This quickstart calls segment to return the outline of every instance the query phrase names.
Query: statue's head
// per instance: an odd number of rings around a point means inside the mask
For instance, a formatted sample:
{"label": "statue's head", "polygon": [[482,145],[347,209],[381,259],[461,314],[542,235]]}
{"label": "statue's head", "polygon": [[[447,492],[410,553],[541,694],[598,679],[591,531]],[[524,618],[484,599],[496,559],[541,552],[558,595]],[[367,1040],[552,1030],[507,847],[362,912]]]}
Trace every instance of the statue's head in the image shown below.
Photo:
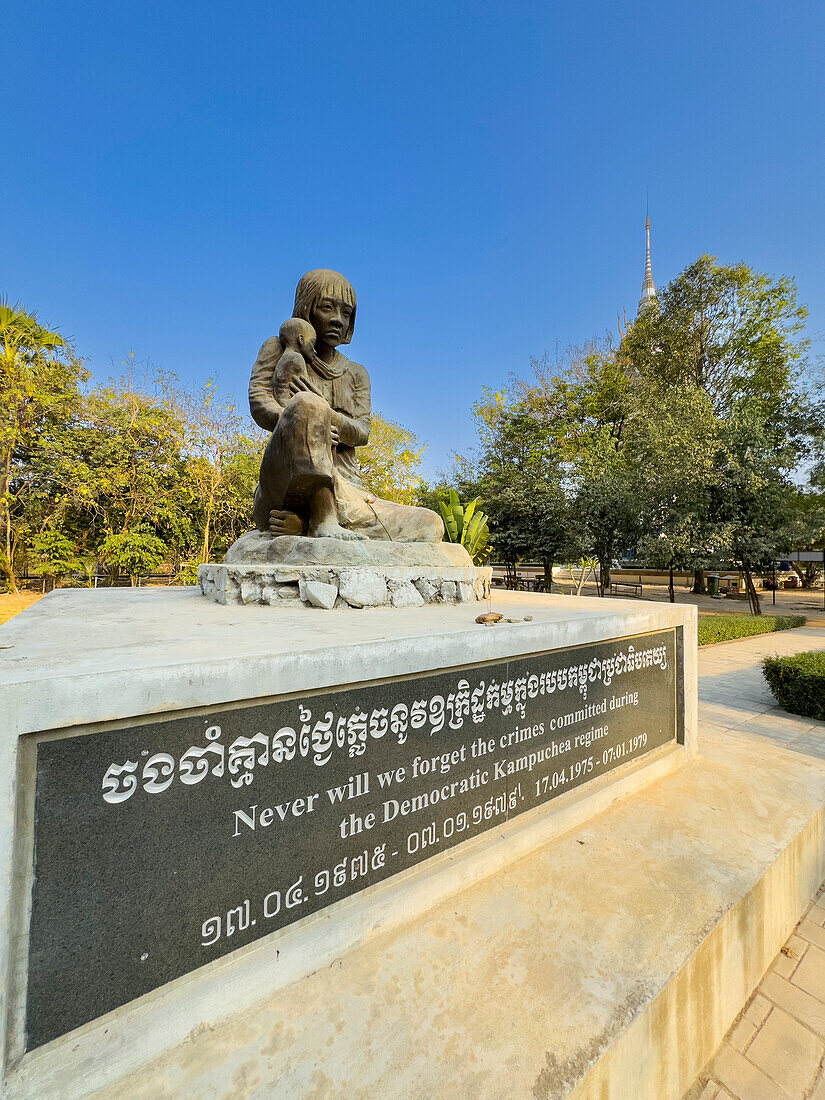
{"label": "statue's head", "polygon": [[333,347],[350,342],[354,330],[356,306],[356,297],[352,285],[339,273],[324,269],[318,269],[306,273],[299,281],[296,290],[293,315],[309,322],[316,330],[318,342]]}
{"label": "statue's head", "polygon": [[282,324],[279,331],[279,338],[283,348],[297,351],[309,358],[315,355],[316,334],[313,328],[307,321],[297,317],[291,317]]}

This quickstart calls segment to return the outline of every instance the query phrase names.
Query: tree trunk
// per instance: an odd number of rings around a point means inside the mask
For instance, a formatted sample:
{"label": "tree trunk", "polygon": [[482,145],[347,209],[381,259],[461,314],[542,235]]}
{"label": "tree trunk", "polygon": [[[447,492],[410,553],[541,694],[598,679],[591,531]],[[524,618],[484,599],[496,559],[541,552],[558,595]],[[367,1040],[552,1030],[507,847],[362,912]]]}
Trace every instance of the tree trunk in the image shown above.
{"label": "tree trunk", "polygon": [[811,589],[815,586],[817,572],[815,563],[810,563],[806,564],[804,570],[799,562],[791,562],[791,567],[797,575],[803,589]]}
{"label": "tree trunk", "polygon": [[213,504],[212,494],[207,504],[205,519],[203,544],[202,549],[202,561],[206,564],[209,560],[211,519]]}
{"label": "tree trunk", "polygon": [[674,576],[674,569],[672,561],[669,568],[669,584],[668,588],[669,594],[669,599],[671,603],[675,603]]}
{"label": "tree trunk", "polygon": [[552,593],[552,587],[553,563],[552,559],[545,558],[543,561],[545,580],[546,590],[548,593]]}
{"label": "tree trunk", "polygon": [[600,562],[600,594],[603,598],[610,589],[611,582],[610,565],[610,559]]}
{"label": "tree trunk", "polygon": [[745,578],[746,591],[748,595],[749,605],[753,614],[759,617],[762,613],[761,606],[751,573],[750,566],[746,565],[743,570]]}
{"label": "tree trunk", "polygon": [[[580,596],[586,577],[586,570],[584,565],[582,564],[580,568],[580,576],[577,583],[574,576],[573,579],[576,586],[575,595]],[[571,570],[571,577],[572,575],[572,568]]]}
{"label": "tree trunk", "polygon": [[14,574],[11,533],[11,518],[7,494],[10,474],[11,453],[9,451],[3,458],[2,474],[0,474],[0,504],[4,518],[3,569],[6,573],[9,587],[13,594],[19,594]]}
{"label": "tree trunk", "polygon": [[707,590],[706,586],[705,569],[694,569],[694,575],[693,594],[705,594]]}

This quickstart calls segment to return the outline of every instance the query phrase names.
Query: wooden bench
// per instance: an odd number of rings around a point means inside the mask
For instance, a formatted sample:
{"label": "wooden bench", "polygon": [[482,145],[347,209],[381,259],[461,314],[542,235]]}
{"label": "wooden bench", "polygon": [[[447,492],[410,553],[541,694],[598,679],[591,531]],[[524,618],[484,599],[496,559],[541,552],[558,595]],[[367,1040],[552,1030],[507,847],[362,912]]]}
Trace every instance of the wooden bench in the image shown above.
{"label": "wooden bench", "polygon": [[623,588],[633,589],[633,595],[641,598],[642,594],[643,588],[641,583],[625,581],[615,581],[611,583],[611,594],[619,595],[618,589]]}

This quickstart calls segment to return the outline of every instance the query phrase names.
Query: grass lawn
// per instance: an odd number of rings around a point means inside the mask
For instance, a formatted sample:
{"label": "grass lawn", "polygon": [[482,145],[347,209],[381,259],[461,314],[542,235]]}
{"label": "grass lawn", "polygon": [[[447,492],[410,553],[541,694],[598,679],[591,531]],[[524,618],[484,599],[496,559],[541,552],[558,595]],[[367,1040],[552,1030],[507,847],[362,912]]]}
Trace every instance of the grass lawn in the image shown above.
{"label": "grass lawn", "polygon": [[700,616],[698,624],[698,642],[700,646],[798,627],[805,625],[806,619],[801,615],[786,615],[780,616],[766,615],[758,616],[738,614]]}

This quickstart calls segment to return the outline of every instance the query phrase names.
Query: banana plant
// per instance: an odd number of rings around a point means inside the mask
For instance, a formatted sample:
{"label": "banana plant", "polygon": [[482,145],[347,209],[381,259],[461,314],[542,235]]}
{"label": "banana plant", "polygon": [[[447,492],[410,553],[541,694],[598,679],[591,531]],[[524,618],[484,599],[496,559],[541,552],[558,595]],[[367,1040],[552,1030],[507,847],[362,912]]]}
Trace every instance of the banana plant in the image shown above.
{"label": "banana plant", "polygon": [[455,490],[449,488],[447,501],[439,501],[439,507],[444,526],[447,541],[464,545],[476,565],[482,565],[490,555],[488,518],[479,506],[478,498],[462,506]]}

